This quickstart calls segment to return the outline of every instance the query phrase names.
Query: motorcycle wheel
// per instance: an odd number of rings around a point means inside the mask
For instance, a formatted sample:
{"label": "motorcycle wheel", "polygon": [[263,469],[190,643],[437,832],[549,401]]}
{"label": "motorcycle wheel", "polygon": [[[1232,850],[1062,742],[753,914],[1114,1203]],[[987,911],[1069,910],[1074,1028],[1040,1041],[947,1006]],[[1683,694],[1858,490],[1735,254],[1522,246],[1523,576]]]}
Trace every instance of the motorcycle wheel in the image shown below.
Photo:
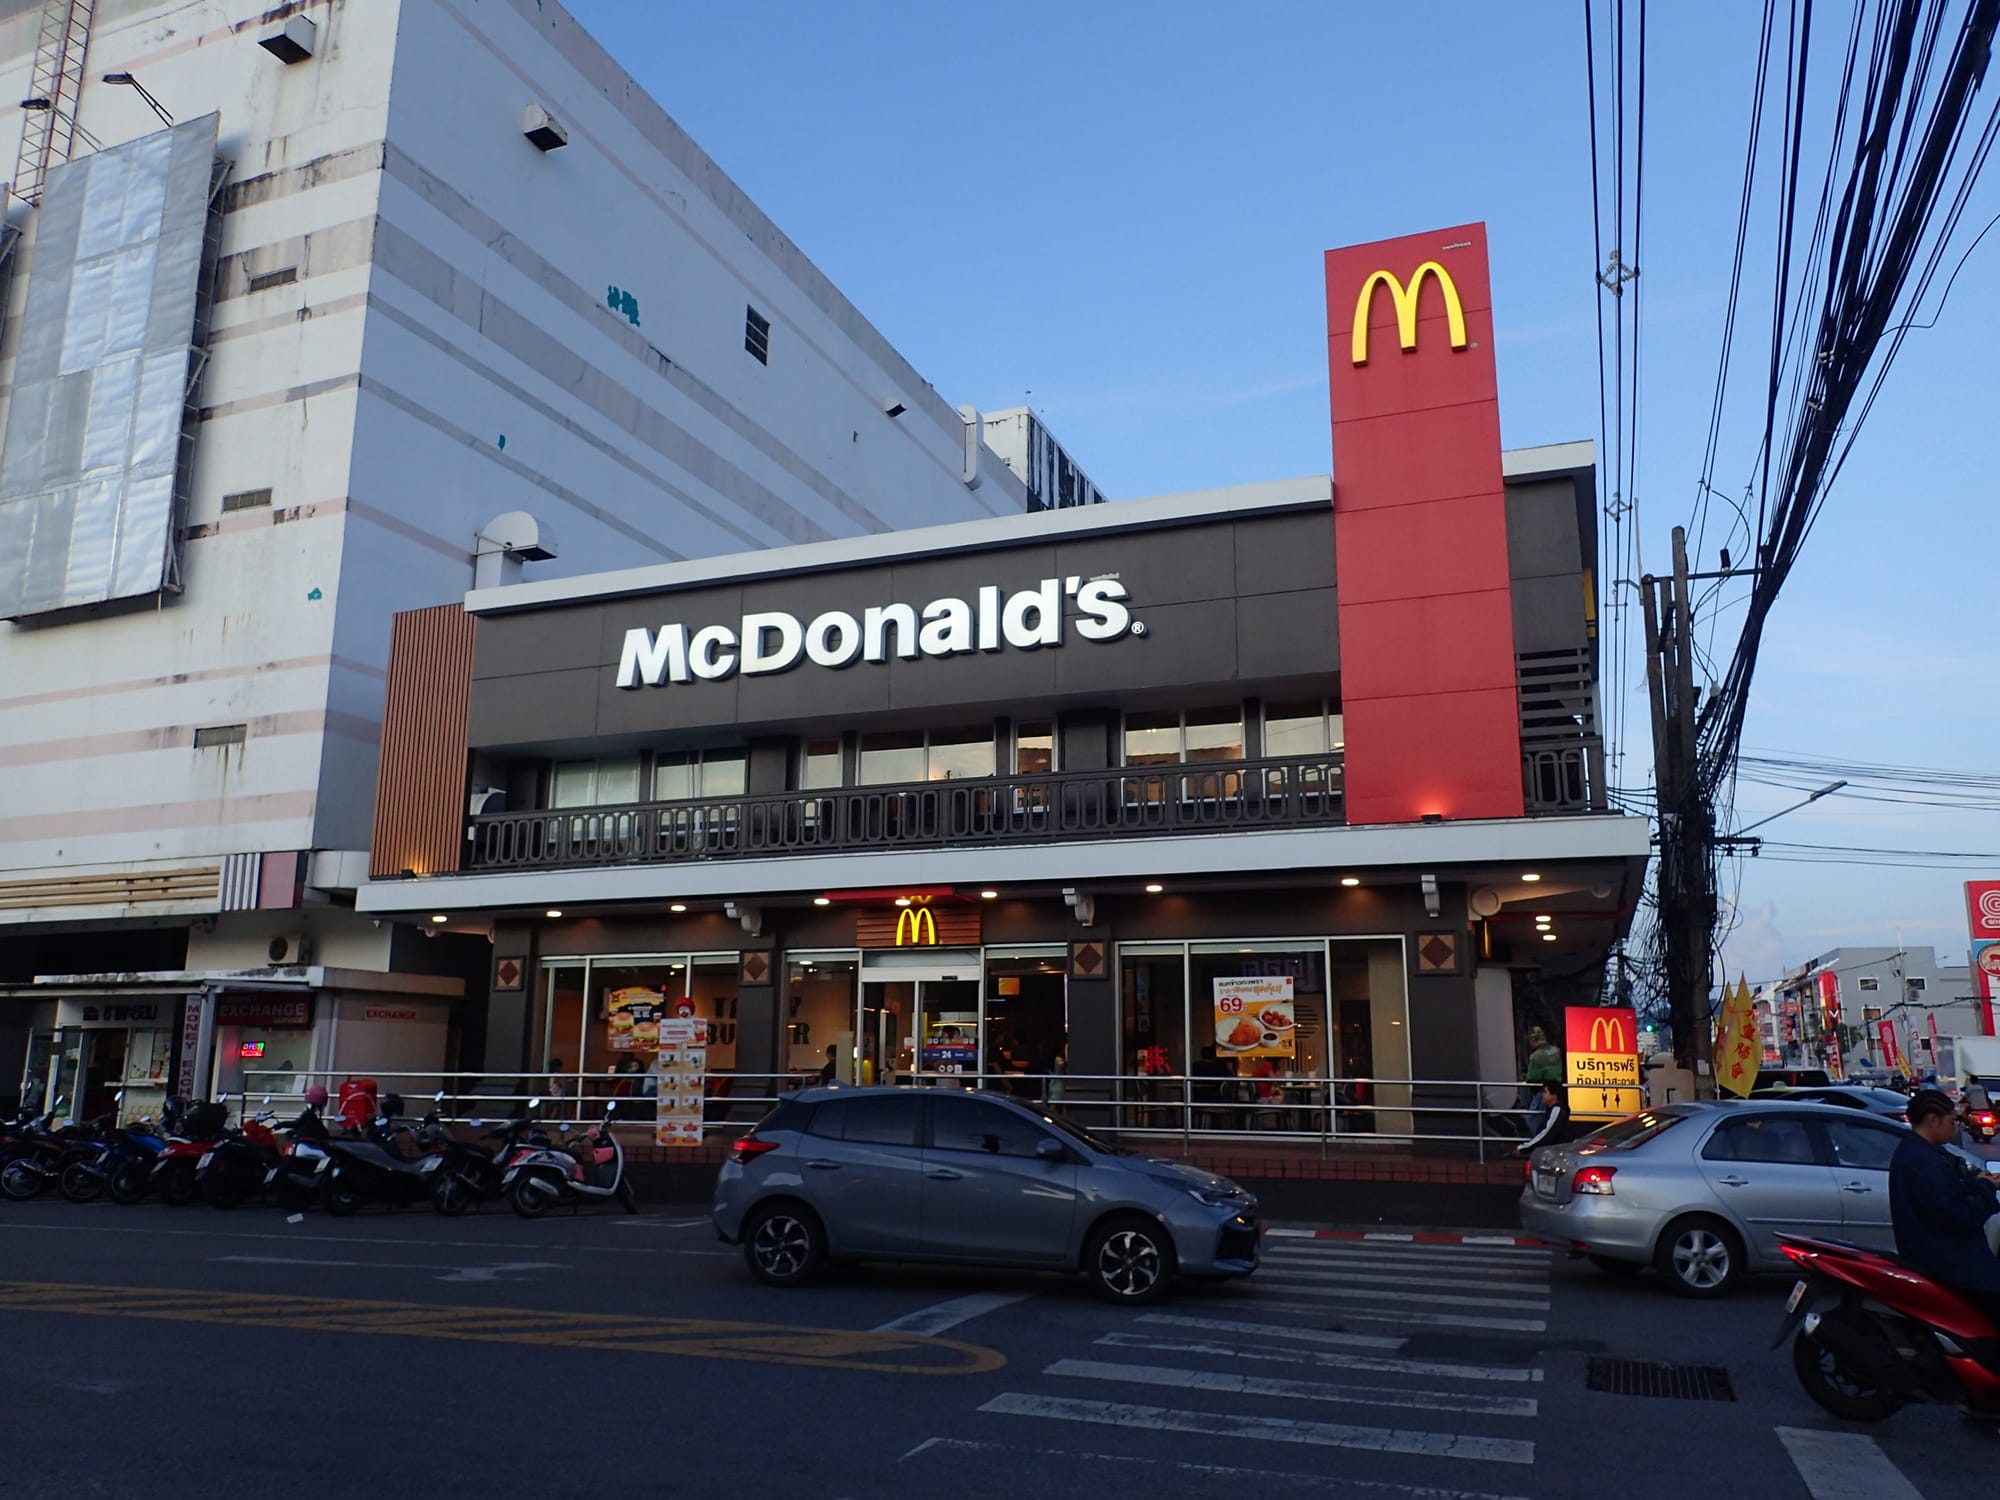
{"label": "motorcycle wheel", "polygon": [[211,1174],[202,1185],[204,1199],[211,1207],[219,1209],[233,1209],[240,1206],[247,1198],[247,1192],[241,1181],[228,1174]]}
{"label": "motorcycle wheel", "polygon": [[65,1168],[58,1181],[58,1186],[64,1197],[74,1203],[85,1203],[95,1201],[105,1189],[105,1180],[103,1174],[91,1170],[86,1162],[73,1162]]}
{"label": "motorcycle wheel", "polygon": [[1828,1412],[1846,1421],[1878,1422],[1889,1417],[1904,1405],[1903,1397],[1876,1388],[1840,1364],[1835,1356],[1802,1331],[1793,1342],[1793,1363],[1796,1376],[1807,1395]]}
{"label": "motorcycle wheel", "polygon": [[0,1194],[13,1201],[27,1201],[38,1196],[47,1184],[47,1180],[23,1162],[15,1161],[7,1164],[4,1170],[0,1170]]}
{"label": "motorcycle wheel", "polygon": [[329,1177],[320,1190],[321,1205],[331,1216],[342,1217],[354,1215],[362,1205],[363,1200],[354,1190],[344,1185],[336,1178]]}
{"label": "motorcycle wheel", "polygon": [[195,1200],[199,1187],[194,1166],[176,1166],[161,1176],[158,1186],[159,1195],[166,1204],[177,1207],[186,1206]]}
{"label": "motorcycle wheel", "polygon": [[636,1214],[638,1210],[636,1195],[628,1179],[621,1179],[616,1194],[616,1199],[628,1214]]}
{"label": "motorcycle wheel", "polygon": [[434,1210],[441,1215],[449,1217],[462,1216],[473,1207],[476,1195],[472,1185],[463,1177],[454,1172],[443,1177],[431,1190],[431,1203]]}
{"label": "motorcycle wheel", "polygon": [[147,1194],[150,1184],[151,1163],[144,1161],[131,1161],[122,1164],[113,1172],[107,1185],[109,1196],[118,1204],[128,1206],[140,1202]]}
{"label": "motorcycle wheel", "polygon": [[517,1179],[509,1194],[509,1202],[516,1213],[525,1219],[537,1219],[545,1215],[554,1202],[554,1195],[535,1190],[535,1178],[525,1175]]}

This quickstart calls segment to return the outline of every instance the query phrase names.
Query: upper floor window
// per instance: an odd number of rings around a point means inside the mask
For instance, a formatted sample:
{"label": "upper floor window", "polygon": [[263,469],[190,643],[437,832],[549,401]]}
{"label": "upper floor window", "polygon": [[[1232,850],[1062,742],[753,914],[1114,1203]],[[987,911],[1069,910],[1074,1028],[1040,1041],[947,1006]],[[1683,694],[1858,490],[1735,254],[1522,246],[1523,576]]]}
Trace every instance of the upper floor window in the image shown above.
{"label": "upper floor window", "polygon": [[638,755],[557,762],[551,778],[549,806],[558,809],[635,803],[640,800],[641,767]]}
{"label": "upper floor window", "polygon": [[1858,988],[1863,991],[1875,991],[1879,989],[1879,979],[1872,976],[1863,976],[1858,979]]}
{"label": "upper floor window", "polygon": [[1912,976],[1906,979],[1907,989],[1912,993],[1927,991],[1927,981],[1924,977]]}
{"label": "upper floor window", "polygon": [[862,733],[859,745],[859,780],[862,784],[880,785],[933,780],[990,778],[996,774],[996,739],[993,727],[989,724],[959,728]]}
{"label": "upper floor window", "polygon": [[1242,760],[1244,740],[1241,705],[1224,708],[1158,711],[1127,714],[1124,729],[1124,764],[1138,766]]}
{"label": "upper floor window", "polygon": [[653,800],[660,801],[726,798],[744,796],[747,790],[747,759],[745,750],[740,747],[663,752],[656,755],[653,780]]}
{"label": "upper floor window", "polygon": [[840,740],[836,737],[821,739],[808,739],[801,745],[799,783],[800,789],[813,790],[840,787],[843,783]]}
{"label": "upper floor window", "polygon": [[1265,704],[1263,755],[1272,758],[1321,754],[1344,748],[1344,719],[1337,705],[1323,698],[1297,701],[1273,701]]}
{"label": "upper floor window", "polygon": [[1014,774],[1031,775],[1053,772],[1056,768],[1055,739],[1054,725],[1047,721],[1025,721],[1014,724]]}

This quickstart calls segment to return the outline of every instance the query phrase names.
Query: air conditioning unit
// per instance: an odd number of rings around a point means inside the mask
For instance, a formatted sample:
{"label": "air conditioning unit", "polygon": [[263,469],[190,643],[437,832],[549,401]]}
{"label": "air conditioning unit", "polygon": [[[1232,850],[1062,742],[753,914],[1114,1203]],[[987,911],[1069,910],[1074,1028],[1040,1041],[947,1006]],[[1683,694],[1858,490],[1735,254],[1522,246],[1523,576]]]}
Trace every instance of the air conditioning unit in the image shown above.
{"label": "air conditioning unit", "polygon": [[507,796],[504,789],[491,787],[475,787],[470,791],[468,799],[468,810],[470,817],[506,811]]}
{"label": "air conditioning unit", "polygon": [[268,946],[269,961],[274,966],[309,966],[314,962],[316,954],[316,944],[311,934],[292,934],[274,937]]}

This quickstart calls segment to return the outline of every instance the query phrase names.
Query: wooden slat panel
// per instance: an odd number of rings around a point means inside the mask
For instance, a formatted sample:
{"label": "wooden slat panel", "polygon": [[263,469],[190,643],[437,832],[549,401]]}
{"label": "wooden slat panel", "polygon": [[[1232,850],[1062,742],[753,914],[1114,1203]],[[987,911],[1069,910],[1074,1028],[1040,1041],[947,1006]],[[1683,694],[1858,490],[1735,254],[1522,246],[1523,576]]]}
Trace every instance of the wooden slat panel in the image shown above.
{"label": "wooden slat panel", "polygon": [[384,879],[408,870],[421,874],[456,872],[460,868],[465,814],[469,708],[475,621],[457,604],[399,613],[394,620],[379,764],[371,859],[371,876]]}
{"label": "wooden slat panel", "polygon": [[856,946],[862,948],[923,947],[960,948],[981,945],[981,914],[978,908],[940,905],[860,911],[856,915]]}

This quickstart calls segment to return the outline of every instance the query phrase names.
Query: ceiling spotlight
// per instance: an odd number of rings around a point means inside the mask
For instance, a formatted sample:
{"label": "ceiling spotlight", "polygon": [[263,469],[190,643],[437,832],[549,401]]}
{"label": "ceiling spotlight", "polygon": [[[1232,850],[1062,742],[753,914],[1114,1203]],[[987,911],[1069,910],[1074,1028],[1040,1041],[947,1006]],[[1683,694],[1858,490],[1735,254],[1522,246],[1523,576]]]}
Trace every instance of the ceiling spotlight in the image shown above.
{"label": "ceiling spotlight", "polygon": [[996,899],[999,893],[995,890],[989,889],[979,891],[980,898],[986,900],[991,900]]}
{"label": "ceiling spotlight", "polygon": [[831,899],[824,896],[813,898],[813,904],[818,907],[826,907],[831,905]]}
{"label": "ceiling spotlight", "polygon": [[1164,888],[1163,884],[1156,882],[1145,884],[1144,890],[1148,894],[1158,894],[1163,892]]}
{"label": "ceiling spotlight", "polygon": [[1557,935],[1551,931],[1543,931],[1541,935],[1544,941],[1551,942],[1557,941]]}
{"label": "ceiling spotlight", "polygon": [[563,914],[562,910],[551,908],[544,913],[546,917],[552,919],[561,918]]}
{"label": "ceiling spotlight", "polygon": [[906,897],[899,897],[895,899],[894,904],[899,907],[909,907],[912,903],[910,898]]}
{"label": "ceiling spotlight", "polygon": [[1552,919],[1549,915],[1539,915],[1534,918],[1535,924],[1539,927],[1546,927],[1551,925]]}
{"label": "ceiling spotlight", "polygon": [[1341,878],[1340,883],[1343,887],[1351,888],[1360,886],[1361,882],[1358,877],[1348,876]]}
{"label": "ceiling spotlight", "polygon": [[448,919],[445,914],[434,914],[430,920],[435,924],[444,924]]}
{"label": "ceiling spotlight", "polygon": [[683,913],[687,911],[687,906],[683,903],[676,902],[669,905],[669,911],[673,913]]}
{"label": "ceiling spotlight", "polygon": [[1525,882],[1530,883],[1535,883],[1540,881],[1542,877],[1539,873],[1531,872],[1522,873],[1521,879]]}

